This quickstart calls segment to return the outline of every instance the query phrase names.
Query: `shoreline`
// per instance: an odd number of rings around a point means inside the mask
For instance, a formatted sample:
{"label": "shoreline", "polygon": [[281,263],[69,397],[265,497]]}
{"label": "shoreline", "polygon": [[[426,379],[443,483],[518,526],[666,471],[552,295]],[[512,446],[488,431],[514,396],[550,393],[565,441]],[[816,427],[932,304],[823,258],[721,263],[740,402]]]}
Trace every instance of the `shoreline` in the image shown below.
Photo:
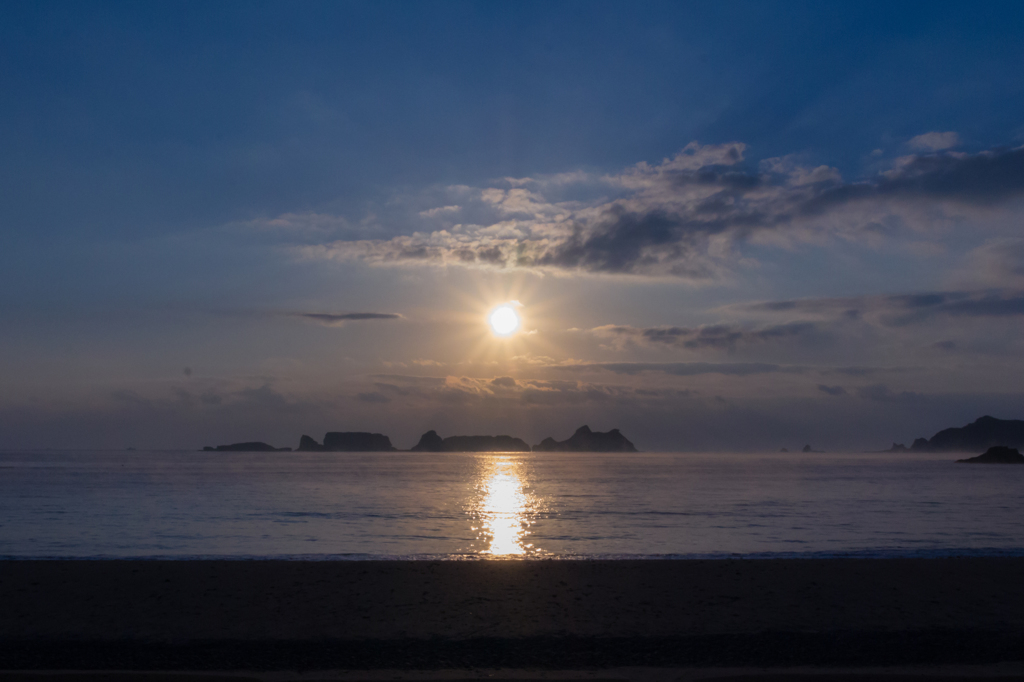
{"label": "shoreline", "polygon": [[400,670],[481,669],[602,670],[629,667],[652,668],[757,668],[832,667],[846,670],[873,667],[986,666],[1015,664],[1024,673],[1020,636],[988,631],[940,631],[903,633],[834,632],[822,633],[766,633],[762,635],[727,635],[666,638],[580,638],[576,637],[376,640],[213,640],[178,643],[139,641],[88,641],[0,642],[0,670],[40,670],[237,671]]}
{"label": "shoreline", "polygon": [[0,669],[143,669],[152,670],[303,669],[576,668],[835,665],[841,666],[990,664],[1024,658],[1024,557],[963,557],[938,559],[840,559],[548,561],[9,561],[0,563]]}

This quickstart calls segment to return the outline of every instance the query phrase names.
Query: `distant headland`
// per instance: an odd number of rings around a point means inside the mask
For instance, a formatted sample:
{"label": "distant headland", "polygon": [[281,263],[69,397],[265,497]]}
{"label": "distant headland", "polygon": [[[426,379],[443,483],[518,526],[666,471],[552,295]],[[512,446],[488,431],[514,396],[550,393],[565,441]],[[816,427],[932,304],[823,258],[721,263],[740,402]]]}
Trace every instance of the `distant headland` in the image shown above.
{"label": "distant headland", "polygon": [[994,446],[1003,446],[1009,448],[1024,448],[1024,420],[1002,420],[986,415],[965,426],[943,429],[930,438],[917,438],[909,448],[902,444],[893,443],[888,452],[958,452],[983,451]]}
{"label": "distant headland", "polygon": [[202,450],[208,452],[289,452],[293,449],[288,447],[278,448],[263,442],[244,442],[227,445],[219,445],[214,447],[206,446]]}
{"label": "distant headland", "polygon": [[[410,451],[417,452],[637,452],[635,446],[617,428],[606,432],[594,432],[584,424],[568,440],[556,441],[550,436],[531,448],[523,439],[507,435],[496,435],[450,436],[442,439],[434,429],[424,433],[418,442]],[[302,452],[380,452],[397,451],[387,436],[379,433],[359,432],[327,432],[321,443],[306,434],[301,436],[297,451]],[[227,445],[207,446],[202,449],[207,452],[288,452],[292,448],[277,448],[264,442],[246,442]]]}

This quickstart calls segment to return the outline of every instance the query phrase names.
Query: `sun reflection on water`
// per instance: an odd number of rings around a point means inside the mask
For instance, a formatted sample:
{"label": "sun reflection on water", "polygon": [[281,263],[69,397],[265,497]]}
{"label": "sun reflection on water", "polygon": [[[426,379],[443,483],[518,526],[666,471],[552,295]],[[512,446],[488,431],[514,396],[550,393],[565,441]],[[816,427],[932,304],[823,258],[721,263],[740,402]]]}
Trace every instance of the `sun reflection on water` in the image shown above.
{"label": "sun reflection on water", "polygon": [[484,460],[484,469],[477,487],[478,494],[472,512],[481,525],[473,528],[488,546],[479,553],[497,556],[510,556],[540,553],[532,544],[527,542],[537,505],[534,496],[527,491],[525,464],[514,457],[497,455]]}

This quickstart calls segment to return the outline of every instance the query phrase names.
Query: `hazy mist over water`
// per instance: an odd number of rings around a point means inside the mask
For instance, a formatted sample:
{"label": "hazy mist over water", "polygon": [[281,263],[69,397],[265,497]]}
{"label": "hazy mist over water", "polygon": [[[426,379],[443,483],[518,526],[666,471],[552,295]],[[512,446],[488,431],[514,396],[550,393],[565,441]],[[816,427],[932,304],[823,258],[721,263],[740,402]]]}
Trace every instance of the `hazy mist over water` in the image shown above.
{"label": "hazy mist over water", "polygon": [[213,557],[404,558],[790,555],[848,554],[874,556],[964,553],[1024,554],[1024,467],[956,465],[954,454],[674,454],[511,453],[507,454],[346,453],[44,452],[0,452],[0,557]]}

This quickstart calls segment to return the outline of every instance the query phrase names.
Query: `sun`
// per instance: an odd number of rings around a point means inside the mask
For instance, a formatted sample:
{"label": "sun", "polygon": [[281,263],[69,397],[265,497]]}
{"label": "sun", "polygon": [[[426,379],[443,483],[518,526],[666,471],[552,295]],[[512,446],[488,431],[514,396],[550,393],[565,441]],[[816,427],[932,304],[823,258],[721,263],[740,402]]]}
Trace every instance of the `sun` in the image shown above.
{"label": "sun", "polygon": [[509,336],[519,329],[521,323],[519,316],[511,305],[506,304],[498,307],[488,316],[488,323],[495,334],[499,336]]}

